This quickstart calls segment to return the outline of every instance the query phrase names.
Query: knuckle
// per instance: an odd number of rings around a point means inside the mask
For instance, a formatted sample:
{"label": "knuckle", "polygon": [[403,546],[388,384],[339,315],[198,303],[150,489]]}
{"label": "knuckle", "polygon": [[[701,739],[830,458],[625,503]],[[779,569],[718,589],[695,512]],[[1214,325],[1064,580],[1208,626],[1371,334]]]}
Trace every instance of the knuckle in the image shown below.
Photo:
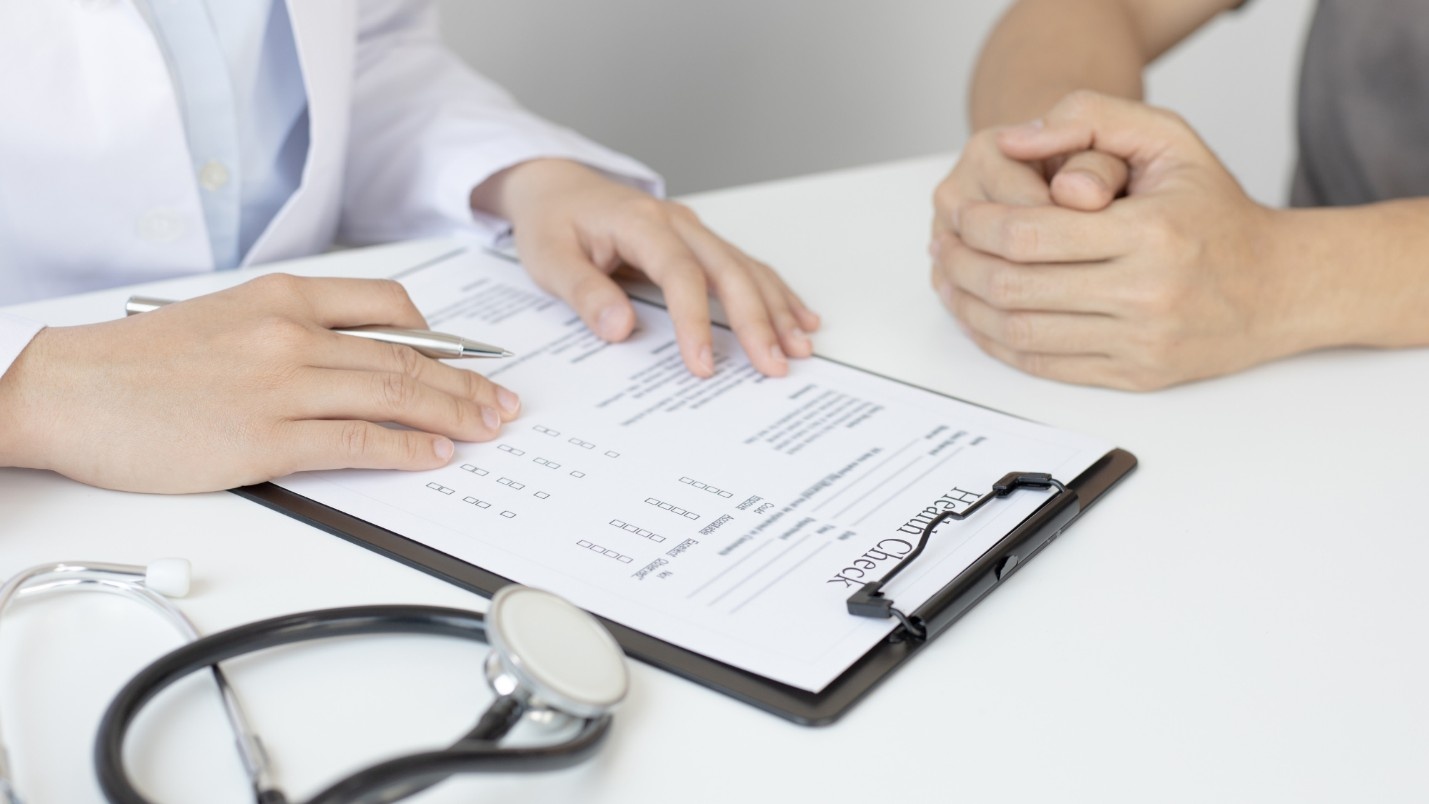
{"label": "knuckle", "polygon": [[404,465],[420,465],[423,461],[425,440],[413,433],[404,432],[398,440],[398,447],[400,454],[400,458]]}
{"label": "knuckle", "polygon": [[1002,253],[1010,260],[1019,261],[1031,260],[1037,255],[1040,243],[1040,233],[1035,223],[1017,216],[1009,216],[999,224],[997,235],[999,239]]}
{"label": "knuckle", "polygon": [[1032,352],[1017,352],[1014,357],[1016,367],[1028,374],[1039,377],[1050,378],[1053,370],[1053,361],[1047,354]]}
{"label": "knuckle", "polygon": [[271,273],[256,278],[250,281],[250,286],[263,294],[281,298],[291,298],[301,295],[304,283],[304,279],[285,273]]}
{"label": "knuckle", "polygon": [[291,354],[302,350],[313,335],[306,325],[294,319],[278,315],[264,315],[253,323],[258,334],[255,340],[270,349],[274,354],[281,355]]}
{"label": "knuckle", "polygon": [[370,423],[359,421],[345,422],[339,431],[340,447],[344,455],[353,460],[359,460],[367,456],[371,445]]}
{"label": "knuckle", "polygon": [[245,328],[231,334],[241,342],[241,349],[249,350],[251,366],[260,369],[257,378],[266,388],[280,388],[308,362],[306,356],[310,351],[314,334],[303,324],[295,320],[279,316],[265,316],[251,323],[251,329]]}
{"label": "knuckle", "polygon": [[447,416],[446,420],[449,425],[449,429],[444,428],[447,432],[456,433],[469,433],[475,431],[483,431],[487,430],[479,413],[479,408],[471,402],[452,396],[447,396],[446,401]]}
{"label": "knuckle", "polygon": [[[681,255],[667,261],[662,279],[662,284],[670,279],[701,288],[707,288],[709,282],[713,279],[710,268],[692,258]],[[713,270],[718,273],[718,269]]]}
{"label": "knuckle", "polygon": [[480,398],[485,392],[489,383],[484,377],[472,371],[467,371],[463,370],[460,374],[463,394],[465,398],[472,400]]}
{"label": "knuckle", "polygon": [[378,374],[377,385],[378,400],[390,411],[397,411],[404,410],[411,405],[416,395],[416,382],[411,378],[403,374],[395,373]]}
{"label": "knuckle", "polygon": [[1183,116],[1174,110],[1164,107],[1154,106],[1148,108],[1151,114],[1164,124],[1180,127],[1188,127],[1187,122]]}
{"label": "knuckle", "polygon": [[415,379],[422,375],[428,364],[426,359],[414,349],[409,347],[395,344],[387,344],[388,348],[393,356],[394,363],[401,375]]}
{"label": "knuckle", "polygon": [[673,219],[692,224],[700,224],[700,219],[696,212],[685,204],[675,201],[663,201],[665,212]]}
{"label": "knuckle", "polygon": [[392,304],[408,307],[413,307],[410,297],[405,287],[398,281],[391,279],[374,279],[372,280],[374,291],[388,298]]}
{"label": "knuckle", "polygon": [[773,268],[757,259],[746,257],[740,262],[745,266],[746,270],[755,281],[763,283],[768,289],[785,297],[792,295],[790,288],[786,285]]}
{"label": "knuckle", "polygon": [[624,201],[625,210],[630,214],[636,217],[654,219],[663,218],[667,213],[667,207],[670,203],[645,194],[639,194],[630,197]]}
{"label": "knuckle", "polygon": [[1092,90],[1084,89],[1077,89],[1067,94],[1057,105],[1059,111],[1067,116],[1075,118],[1090,114],[1103,102],[1104,96]]}
{"label": "knuckle", "polygon": [[1000,309],[1010,309],[1021,305],[1027,296],[1026,279],[1022,272],[1006,268],[998,268],[990,271],[986,281],[987,303]]}
{"label": "knuckle", "polygon": [[[1166,323],[1174,319],[1184,306],[1187,290],[1175,276],[1169,274],[1164,276],[1149,277],[1138,283],[1129,290],[1131,306],[1143,321]],[[1162,336],[1160,328],[1148,330],[1146,338],[1158,339]]]}
{"label": "knuckle", "polygon": [[1000,155],[1000,150],[997,144],[997,136],[1001,127],[992,127],[979,130],[970,137],[965,148],[969,155],[975,157],[985,155]]}
{"label": "knuckle", "polygon": [[963,195],[958,183],[952,175],[935,187],[933,195],[933,203],[937,218],[935,225],[942,225],[942,220],[949,219],[952,214],[962,202]]}
{"label": "knuckle", "polygon": [[1019,351],[1029,351],[1035,346],[1038,333],[1032,317],[1021,313],[1014,313],[1003,317],[1002,330],[1004,343],[1010,348]]}
{"label": "knuckle", "polygon": [[724,296],[734,293],[728,300],[731,304],[759,306],[767,308],[786,303],[786,292],[759,273],[750,260],[736,257],[730,258],[712,263],[706,270],[710,292]]}
{"label": "knuckle", "polygon": [[[953,196],[954,191],[952,184],[951,175],[937,184],[934,189],[932,195],[933,206],[939,217],[949,209],[954,201]],[[937,226],[936,219],[933,225]]]}
{"label": "knuckle", "polygon": [[1194,239],[1189,237],[1181,222],[1166,214],[1149,215],[1138,225],[1137,237],[1142,250],[1151,253],[1170,256],[1186,253],[1197,246]]}

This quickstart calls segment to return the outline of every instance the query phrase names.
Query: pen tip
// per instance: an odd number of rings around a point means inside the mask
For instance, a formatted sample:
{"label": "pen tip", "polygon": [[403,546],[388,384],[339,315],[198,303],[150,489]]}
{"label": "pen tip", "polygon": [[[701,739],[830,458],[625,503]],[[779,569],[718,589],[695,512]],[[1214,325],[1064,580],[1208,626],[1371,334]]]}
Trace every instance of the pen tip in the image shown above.
{"label": "pen tip", "polygon": [[503,349],[500,355],[498,355],[502,358],[515,357],[514,353],[508,350]]}

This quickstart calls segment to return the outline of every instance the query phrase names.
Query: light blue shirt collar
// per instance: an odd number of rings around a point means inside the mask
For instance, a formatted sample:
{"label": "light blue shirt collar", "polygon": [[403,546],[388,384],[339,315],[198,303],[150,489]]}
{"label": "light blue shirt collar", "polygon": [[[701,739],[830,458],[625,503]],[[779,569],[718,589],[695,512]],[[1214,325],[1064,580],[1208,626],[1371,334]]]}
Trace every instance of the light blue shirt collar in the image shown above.
{"label": "light blue shirt collar", "polygon": [[309,144],[306,92],[286,4],[280,0],[134,0],[152,27],[168,64],[183,117],[192,165],[216,268],[235,268],[300,184]]}

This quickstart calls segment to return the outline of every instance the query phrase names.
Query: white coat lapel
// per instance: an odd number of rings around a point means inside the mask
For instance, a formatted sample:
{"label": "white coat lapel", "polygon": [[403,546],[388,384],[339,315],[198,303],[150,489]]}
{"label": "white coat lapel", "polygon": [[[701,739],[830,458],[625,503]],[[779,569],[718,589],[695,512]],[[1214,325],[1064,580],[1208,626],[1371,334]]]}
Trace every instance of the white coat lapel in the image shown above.
{"label": "white coat lapel", "polygon": [[312,253],[327,248],[335,234],[341,209],[343,167],[346,157],[356,44],[356,4],[350,0],[286,0],[307,96],[310,133],[310,143],[300,185],[252,247],[243,264],[250,265]]}

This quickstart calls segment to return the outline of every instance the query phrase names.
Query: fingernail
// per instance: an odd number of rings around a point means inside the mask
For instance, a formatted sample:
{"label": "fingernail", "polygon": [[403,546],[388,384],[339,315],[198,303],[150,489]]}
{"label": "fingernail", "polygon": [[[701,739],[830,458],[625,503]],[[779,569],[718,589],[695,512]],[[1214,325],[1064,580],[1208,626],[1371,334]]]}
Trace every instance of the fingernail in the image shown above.
{"label": "fingernail", "polygon": [[1079,177],[1083,181],[1091,184],[1094,189],[1105,191],[1109,189],[1107,184],[1100,175],[1092,172],[1080,170],[1075,170],[1070,172],[1070,177],[1075,178]]}
{"label": "fingernail", "polygon": [[597,334],[603,339],[609,341],[615,340],[620,334],[618,330],[622,310],[618,307],[613,306],[605,309],[600,313],[597,323]]}
{"label": "fingernail", "polygon": [[806,355],[812,352],[812,343],[810,338],[802,331],[795,331],[790,336],[800,355]]}
{"label": "fingernail", "polygon": [[1012,136],[1029,136],[1042,130],[1045,126],[1044,120],[1040,118],[1006,128],[1005,133]]}
{"label": "fingernail", "polygon": [[698,362],[705,372],[713,375],[714,369],[714,363],[712,353],[712,349],[708,344],[701,347],[698,356]]}
{"label": "fingernail", "polygon": [[498,385],[496,394],[498,402],[503,411],[513,415],[519,411],[520,405],[519,397],[515,393],[504,387]]}
{"label": "fingernail", "polygon": [[435,455],[443,462],[448,461],[454,453],[454,445],[452,441],[444,437],[437,437],[433,443],[433,450]]}
{"label": "fingernail", "polygon": [[490,430],[496,430],[500,428],[501,424],[501,419],[499,413],[493,408],[489,406],[481,406],[481,417]]}

